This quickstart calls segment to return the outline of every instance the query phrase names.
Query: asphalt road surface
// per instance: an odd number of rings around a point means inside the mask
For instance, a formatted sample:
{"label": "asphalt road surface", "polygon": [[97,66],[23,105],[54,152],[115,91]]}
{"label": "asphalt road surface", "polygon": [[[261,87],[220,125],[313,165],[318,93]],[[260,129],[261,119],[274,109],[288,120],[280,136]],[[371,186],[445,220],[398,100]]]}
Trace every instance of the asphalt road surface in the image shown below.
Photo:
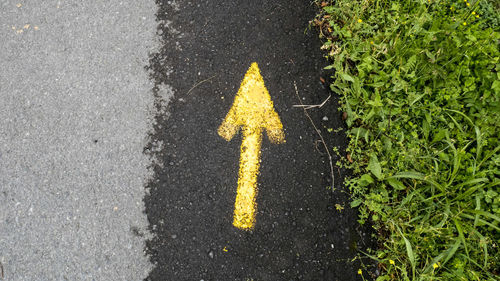
{"label": "asphalt road surface", "polygon": [[[157,1],[160,8],[157,14],[160,25],[158,31],[162,39],[162,48],[150,58],[150,70],[156,86],[154,91],[159,112],[152,141],[147,149],[158,157],[154,178],[148,185],[149,194],[145,197],[146,211],[154,238],[147,241],[147,248],[154,266],[147,280],[360,280],[357,263],[351,262],[362,235],[356,228],[356,214],[350,209],[346,195],[339,190],[343,172],[335,167],[336,191],[328,188],[332,183],[328,157],[311,123],[301,108],[292,107],[301,103],[294,88],[294,81],[304,104],[319,104],[331,95],[320,80],[325,62],[320,52],[320,44],[315,31],[308,31],[308,23],[314,16],[315,8],[307,1],[232,1]],[[236,228],[232,225],[237,188],[241,135],[235,136],[229,143],[216,132],[230,108],[241,82],[252,62],[257,62],[265,83],[284,128],[286,144],[272,144],[264,135],[258,183],[256,226],[250,231]],[[329,147],[341,146],[346,143],[341,134],[328,133],[328,128],[336,129],[342,126],[341,116],[332,98],[324,108],[309,111],[315,124],[324,134]],[[164,98],[173,96],[166,108]]]}
{"label": "asphalt road surface", "polygon": [[[319,79],[328,77],[316,33],[308,28],[309,21],[314,17],[315,9],[308,0],[246,1],[115,1],[12,1],[0,1],[0,280],[193,280],[197,281],[254,280],[272,281],[287,280],[361,280],[358,261],[351,262],[357,249],[367,238],[360,229],[341,184],[347,171],[335,167],[335,188],[331,189],[330,161],[311,122],[320,129],[328,147],[344,147],[345,137],[330,131],[343,126],[334,96],[321,108],[309,109],[310,121],[298,104],[320,104],[331,95]],[[274,145],[264,132],[260,150],[260,172],[257,176],[256,214],[254,227],[245,231],[232,225],[237,192],[242,136],[239,132],[228,143],[217,131],[231,107],[245,74],[253,62],[257,64],[282,125],[286,142]],[[338,156],[332,154],[334,165]]]}

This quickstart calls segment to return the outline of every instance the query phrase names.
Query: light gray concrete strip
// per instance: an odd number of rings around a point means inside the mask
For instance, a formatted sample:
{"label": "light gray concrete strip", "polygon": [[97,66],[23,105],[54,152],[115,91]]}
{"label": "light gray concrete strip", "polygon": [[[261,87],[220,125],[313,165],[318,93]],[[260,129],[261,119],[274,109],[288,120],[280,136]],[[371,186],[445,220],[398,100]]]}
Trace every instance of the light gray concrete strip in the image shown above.
{"label": "light gray concrete strip", "polygon": [[143,212],[144,183],[148,180],[150,160],[142,152],[151,127],[152,85],[143,66],[148,64],[148,54],[155,46],[155,1],[121,1],[117,0],[85,1],[72,0],[16,1],[0,1],[0,261],[3,266],[5,280],[142,280],[152,267],[144,253],[147,220]]}

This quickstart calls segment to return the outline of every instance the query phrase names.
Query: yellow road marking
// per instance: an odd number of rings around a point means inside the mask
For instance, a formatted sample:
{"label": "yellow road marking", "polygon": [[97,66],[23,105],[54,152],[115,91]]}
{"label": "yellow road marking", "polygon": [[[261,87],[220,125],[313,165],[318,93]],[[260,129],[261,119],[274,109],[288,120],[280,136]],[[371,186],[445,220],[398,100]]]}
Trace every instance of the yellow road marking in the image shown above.
{"label": "yellow road marking", "polygon": [[257,191],[257,176],[259,172],[260,160],[260,151],[263,131],[266,130],[269,140],[273,143],[281,143],[285,142],[285,136],[283,130],[283,126],[278,115],[274,109],[273,103],[264,82],[257,64],[253,62],[244,77],[232,106],[218,130],[218,134],[229,142],[242,126],[243,138],[241,148],[237,193],[234,210],[233,221],[233,225],[238,228],[246,230],[252,229],[255,224],[256,199]]}

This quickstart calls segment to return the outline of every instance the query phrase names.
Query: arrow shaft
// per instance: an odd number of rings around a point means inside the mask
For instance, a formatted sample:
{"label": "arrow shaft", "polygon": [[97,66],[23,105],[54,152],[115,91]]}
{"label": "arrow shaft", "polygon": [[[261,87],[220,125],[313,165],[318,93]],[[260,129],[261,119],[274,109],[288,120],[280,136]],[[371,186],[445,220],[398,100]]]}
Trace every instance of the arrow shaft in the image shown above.
{"label": "arrow shaft", "polygon": [[260,128],[243,127],[243,138],[241,146],[240,162],[239,171],[237,193],[235,204],[233,220],[233,225],[238,228],[243,229],[252,229],[255,223],[257,185],[257,177],[259,172],[262,136],[262,129]]}

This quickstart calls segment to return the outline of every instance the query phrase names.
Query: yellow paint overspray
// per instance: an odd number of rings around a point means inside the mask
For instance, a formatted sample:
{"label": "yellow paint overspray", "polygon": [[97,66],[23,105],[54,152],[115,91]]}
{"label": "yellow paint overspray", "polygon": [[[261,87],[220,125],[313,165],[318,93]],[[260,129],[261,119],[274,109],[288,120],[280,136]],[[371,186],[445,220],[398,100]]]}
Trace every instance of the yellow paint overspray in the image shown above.
{"label": "yellow paint overspray", "polygon": [[242,126],[243,141],[241,146],[240,159],[237,193],[234,210],[233,221],[233,225],[238,228],[246,230],[252,229],[255,224],[257,185],[257,177],[259,172],[262,137],[263,130],[266,130],[269,140],[273,143],[281,143],[285,142],[285,136],[283,130],[283,126],[278,115],[274,109],[273,103],[264,82],[257,64],[253,62],[247,72],[236,95],[232,106],[218,130],[218,134],[229,142]]}

